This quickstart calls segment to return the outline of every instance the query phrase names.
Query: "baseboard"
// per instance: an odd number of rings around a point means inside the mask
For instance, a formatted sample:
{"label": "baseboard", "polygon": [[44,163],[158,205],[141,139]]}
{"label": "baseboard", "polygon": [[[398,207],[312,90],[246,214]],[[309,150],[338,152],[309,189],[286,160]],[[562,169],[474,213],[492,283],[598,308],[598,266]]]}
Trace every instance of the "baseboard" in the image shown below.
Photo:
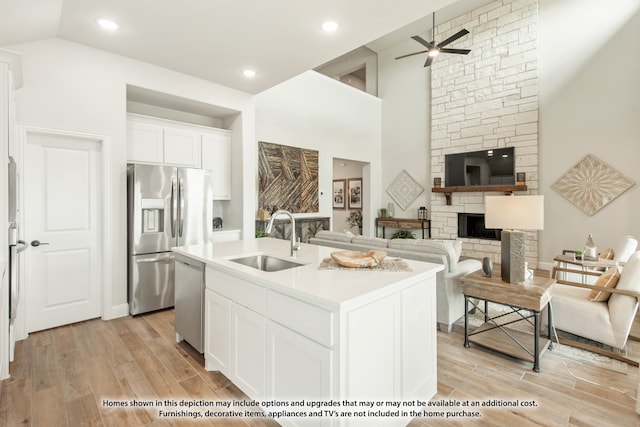
{"label": "baseboard", "polygon": [[112,306],[108,313],[103,313],[102,320],[110,320],[122,317],[125,317],[129,315],[129,307],[128,303],[124,303],[116,306]]}

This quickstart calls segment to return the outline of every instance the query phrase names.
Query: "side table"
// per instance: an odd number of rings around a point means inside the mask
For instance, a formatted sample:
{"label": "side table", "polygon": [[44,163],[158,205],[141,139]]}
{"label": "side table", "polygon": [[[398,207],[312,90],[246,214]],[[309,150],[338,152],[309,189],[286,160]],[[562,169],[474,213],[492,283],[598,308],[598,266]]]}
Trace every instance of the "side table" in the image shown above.
{"label": "side table", "polygon": [[[468,348],[470,342],[492,349],[516,358],[533,362],[533,371],[540,372],[539,361],[541,356],[547,348],[552,349],[552,321],[551,310],[548,310],[548,338],[540,345],[540,313],[549,303],[552,297],[552,290],[556,279],[550,278],[534,277],[521,284],[513,284],[502,281],[501,276],[485,277],[481,269],[461,277],[461,281],[465,300],[465,337],[464,346]],[[485,323],[469,334],[469,304],[479,310],[485,317]],[[488,312],[488,302],[500,304],[511,308],[510,312],[491,317]],[[505,327],[521,321],[525,321],[533,326],[533,334]],[[484,310],[477,305],[471,298],[476,298],[484,301]],[[514,320],[508,320],[503,317],[515,313],[519,316]]]}
{"label": "side table", "polygon": [[[553,259],[559,264],[557,265],[567,268],[567,264],[571,264],[579,267],[583,273],[581,279],[583,284],[587,284],[587,275],[594,276],[590,273],[597,273],[595,276],[604,272],[607,268],[616,267],[619,265],[618,261],[605,259],[576,259],[574,254],[564,254],[558,255]],[[569,280],[565,271],[562,276],[562,280]],[[601,268],[601,272],[597,270]]]}

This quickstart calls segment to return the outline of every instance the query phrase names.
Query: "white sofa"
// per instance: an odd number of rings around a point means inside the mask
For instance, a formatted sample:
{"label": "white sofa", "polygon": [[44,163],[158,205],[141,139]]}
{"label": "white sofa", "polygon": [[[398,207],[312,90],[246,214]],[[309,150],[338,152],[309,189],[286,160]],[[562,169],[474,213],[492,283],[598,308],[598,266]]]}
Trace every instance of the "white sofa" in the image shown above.
{"label": "white sofa", "polygon": [[349,233],[342,233],[322,230],[310,239],[309,243],[319,245],[366,252],[372,249],[384,249],[389,256],[435,263],[444,265],[444,270],[437,274],[437,320],[439,329],[444,332],[450,332],[453,324],[464,315],[464,297],[461,290],[460,277],[468,273],[483,268],[480,260],[470,259],[460,260],[463,243],[459,240],[418,239],[386,239],[363,236],[356,236]]}

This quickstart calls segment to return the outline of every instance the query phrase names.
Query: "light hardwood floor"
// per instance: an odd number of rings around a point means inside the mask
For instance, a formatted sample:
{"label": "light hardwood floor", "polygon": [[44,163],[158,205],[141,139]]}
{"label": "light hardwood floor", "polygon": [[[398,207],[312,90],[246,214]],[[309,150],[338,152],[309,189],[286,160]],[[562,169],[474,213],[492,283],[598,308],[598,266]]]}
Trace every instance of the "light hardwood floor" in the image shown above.
{"label": "light hardwood floor", "polygon": [[[221,374],[204,371],[202,358],[187,345],[175,343],[172,309],[133,318],[129,317],[110,321],[93,320],[36,333],[17,344],[15,361],[11,365],[11,378],[0,383],[0,426],[188,426],[196,423],[184,418],[158,418],[156,409],[117,409],[103,407],[102,400],[157,399],[180,398],[214,400],[243,399],[243,394]],[[415,418],[410,427],[437,425],[554,426],[635,426],[640,420],[634,410],[639,370],[630,367],[624,374],[563,358],[549,351],[542,357],[540,373],[533,373],[530,363],[521,362],[475,346],[464,349],[462,328],[454,328],[451,334],[438,333],[438,393],[432,401],[449,400],[466,401],[509,400],[536,401],[536,408],[466,408],[481,411],[481,419],[457,418],[446,420],[434,418]],[[276,426],[271,419],[214,419],[196,425],[239,426]],[[629,351],[640,360],[640,342],[631,342]]]}

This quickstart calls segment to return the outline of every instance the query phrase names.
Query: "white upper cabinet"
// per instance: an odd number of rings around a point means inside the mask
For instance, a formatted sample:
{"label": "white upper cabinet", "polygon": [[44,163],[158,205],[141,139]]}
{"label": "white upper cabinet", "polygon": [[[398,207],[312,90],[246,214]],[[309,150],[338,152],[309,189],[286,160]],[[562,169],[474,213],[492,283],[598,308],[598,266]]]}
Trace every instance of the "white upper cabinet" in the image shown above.
{"label": "white upper cabinet", "polygon": [[161,126],[136,120],[128,120],[127,125],[127,160],[131,162],[163,163],[164,159],[163,140],[163,129]]}
{"label": "white upper cabinet", "polygon": [[197,168],[200,167],[200,145],[198,139],[198,133],[192,130],[173,127],[164,127],[164,163],[171,165],[193,167]]}
{"label": "white upper cabinet", "polygon": [[201,165],[202,169],[211,170],[214,178],[214,199],[221,200],[226,200],[231,199],[231,136],[230,132],[221,130],[214,132],[201,133]]}
{"label": "white upper cabinet", "polygon": [[206,169],[211,171],[214,178],[214,200],[231,200],[231,132],[227,130],[183,123],[134,114],[127,114],[127,161],[134,163],[146,163],[163,164]]}

